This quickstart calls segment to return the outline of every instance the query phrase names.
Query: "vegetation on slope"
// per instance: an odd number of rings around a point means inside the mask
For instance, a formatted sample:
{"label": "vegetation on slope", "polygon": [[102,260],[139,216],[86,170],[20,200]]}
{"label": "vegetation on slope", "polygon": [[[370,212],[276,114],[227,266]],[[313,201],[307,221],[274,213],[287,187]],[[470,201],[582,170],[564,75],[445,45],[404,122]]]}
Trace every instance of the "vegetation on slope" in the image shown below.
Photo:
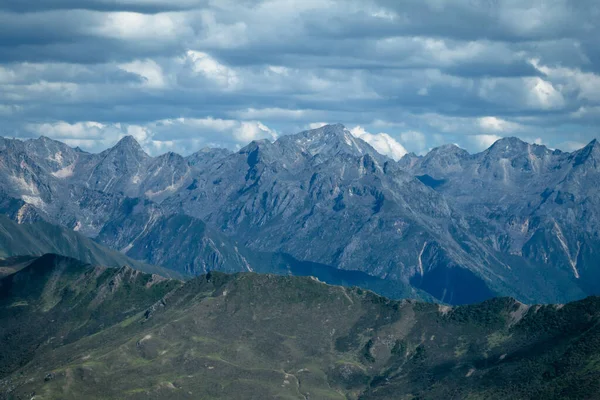
{"label": "vegetation on slope", "polygon": [[564,306],[527,306],[508,298],[493,299],[477,305],[450,307],[412,301],[392,301],[363,290],[326,285],[309,277],[291,277],[243,273],[231,275],[211,273],[186,282],[164,280],[128,269],[117,270],[93,268],[63,257],[49,257],[0,281],[0,397],[11,399],[36,397],[43,399],[148,399],[354,399],[505,398],[584,399],[598,398],[600,377],[600,299],[594,297]]}

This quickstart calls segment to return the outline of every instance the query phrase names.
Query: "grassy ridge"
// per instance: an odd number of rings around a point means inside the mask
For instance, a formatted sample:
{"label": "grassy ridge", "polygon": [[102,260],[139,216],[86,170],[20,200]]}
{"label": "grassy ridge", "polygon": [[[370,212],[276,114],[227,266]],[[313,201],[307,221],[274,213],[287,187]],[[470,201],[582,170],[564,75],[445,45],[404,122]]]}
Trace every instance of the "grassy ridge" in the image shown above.
{"label": "grassy ridge", "polygon": [[230,275],[212,273],[184,283],[161,279],[128,269],[118,270],[91,268],[73,260],[55,257],[0,280],[0,398],[25,398],[33,393],[43,399],[149,399],[300,399],[553,398],[589,399],[598,397],[600,377],[600,298],[591,298],[562,306],[526,306],[508,298],[493,299],[480,304],[453,308],[414,301],[391,301],[367,291],[327,285],[307,277],[289,277],[246,273]]}

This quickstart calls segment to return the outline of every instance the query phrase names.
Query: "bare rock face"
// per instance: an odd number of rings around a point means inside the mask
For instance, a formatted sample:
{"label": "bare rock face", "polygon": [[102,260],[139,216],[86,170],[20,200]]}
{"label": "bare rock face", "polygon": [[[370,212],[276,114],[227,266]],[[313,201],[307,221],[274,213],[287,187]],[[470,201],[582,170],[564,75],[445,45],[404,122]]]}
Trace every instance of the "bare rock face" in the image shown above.
{"label": "bare rock face", "polygon": [[498,140],[490,149],[478,154],[470,155],[464,152],[450,163],[444,149],[435,149],[424,157],[411,160],[407,158],[400,163],[406,171],[416,176],[443,196],[454,208],[471,221],[477,221],[482,228],[477,236],[488,244],[514,269],[522,269],[540,285],[546,281],[561,287],[559,291],[568,297],[599,293],[600,287],[597,283],[599,262],[596,256],[600,250],[600,208],[597,183],[600,178],[600,144],[595,140],[581,150],[571,153],[548,149],[544,146],[529,144],[515,138]]}
{"label": "bare rock face", "polygon": [[472,302],[500,294],[510,295],[526,302],[564,302],[600,291],[598,273],[600,198],[597,194],[599,146],[595,141],[579,152],[565,153],[511,138],[502,140],[480,154],[472,155],[455,146],[443,146],[422,157],[412,154],[395,163],[338,124],[283,137],[274,142],[256,141],[236,152],[219,149],[204,149],[185,158],[171,152],[151,158],[131,136],[101,154],[89,154],[46,138],[23,142],[4,138],[0,142],[0,211],[18,222],[44,220],[79,232],[132,257],[194,275],[211,270],[236,271],[259,270],[265,253],[288,255],[298,262],[310,262],[345,271],[357,271],[424,290],[440,300],[452,303]]}

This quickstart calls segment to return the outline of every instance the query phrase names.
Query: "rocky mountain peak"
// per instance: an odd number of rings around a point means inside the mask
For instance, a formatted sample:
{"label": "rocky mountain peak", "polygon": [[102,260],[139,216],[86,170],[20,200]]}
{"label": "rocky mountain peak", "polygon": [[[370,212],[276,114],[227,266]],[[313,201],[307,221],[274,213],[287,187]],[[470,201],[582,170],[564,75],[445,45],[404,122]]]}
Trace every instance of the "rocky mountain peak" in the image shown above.
{"label": "rocky mountain peak", "polygon": [[321,134],[325,136],[340,137],[344,136],[347,131],[344,125],[340,123],[334,124],[328,124],[316,129],[309,131],[313,134]]}
{"label": "rocky mountain peak", "polygon": [[275,146],[270,141],[266,139],[260,140],[255,140],[246,146],[239,150],[238,154],[245,156],[247,159],[247,163],[250,168],[254,167],[260,162],[268,164],[279,159],[273,154],[275,151]]}
{"label": "rocky mountain peak", "polygon": [[192,156],[195,154],[222,154],[227,155],[232,153],[232,151],[228,149],[224,148],[216,147],[205,147],[192,154]]}
{"label": "rocky mountain peak", "polygon": [[105,160],[99,164],[102,164],[107,162],[111,162],[117,165],[138,165],[149,160],[151,158],[143,149],[136,139],[129,135],[120,140],[112,147],[99,154]]}
{"label": "rocky mountain peak", "polygon": [[508,137],[497,140],[487,151],[490,153],[512,153],[521,152],[529,146],[531,145],[516,137]]}
{"label": "rocky mountain peak", "polygon": [[259,140],[254,140],[247,145],[242,148],[237,152],[240,154],[247,154],[245,155],[254,154],[258,154],[258,152],[264,152],[273,147],[273,144],[269,140],[265,139]]}
{"label": "rocky mountain peak", "polygon": [[588,150],[586,151],[590,153],[596,153],[597,155],[600,151],[600,143],[597,139],[593,139],[589,144],[584,147],[584,150]]}
{"label": "rocky mountain peak", "polygon": [[2,137],[2,141],[0,142],[1,146],[0,150],[4,150],[9,149],[12,151],[19,151],[23,150],[24,146],[24,142],[18,139],[14,139],[6,138]]}
{"label": "rocky mountain peak", "polygon": [[37,139],[36,140],[42,143],[55,142],[54,140],[46,136],[42,135]]}
{"label": "rocky mountain peak", "polygon": [[40,144],[46,146],[67,147],[71,148],[62,142],[43,135],[41,135],[37,139],[33,139],[26,141],[29,143],[36,144]]}
{"label": "rocky mountain peak", "polygon": [[[64,143],[44,136],[40,136],[39,138],[31,140],[25,141],[25,147],[29,153],[34,154],[41,156],[53,158],[59,158],[67,156],[68,154],[72,155],[77,151]],[[61,153],[57,156],[56,157],[57,152]]]}
{"label": "rocky mountain peak", "polygon": [[466,150],[460,147],[455,144],[447,144],[435,148],[431,150],[431,152],[427,155],[452,155],[463,156],[467,156],[470,154]]}
{"label": "rocky mountain peak", "polygon": [[600,163],[600,144],[596,138],[583,148],[571,154],[571,158],[573,162],[574,167],[581,165],[586,164],[591,162],[594,167],[597,167]]}
{"label": "rocky mountain peak", "polygon": [[329,159],[338,155],[350,155],[356,157],[361,157],[368,153],[382,164],[388,159],[379,153],[366,142],[356,137],[342,124],[329,124],[319,128],[305,131],[292,135],[282,137],[275,143],[285,148],[293,148],[318,159]]}
{"label": "rocky mountain peak", "polygon": [[398,166],[403,169],[410,169],[412,168],[421,161],[423,157],[418,155],[413,152],[408,152],[410,153],[405,154],[397,163]]}
{"label": "rocky mountain peak", "polygon": [[470,154],[465,150],[454,144],[449,144],[435,148],[422,158],[416,159],[407,164],[413,166],[418,163],[421,168],[426,168],[437,175],[446,172],[460,170],[462,162],[470,157]]}
{"label": "rocky mountain peak", "polygon": [[127,135],[117,142],[109,151],[122,153],[129,154],[137,154],[141,155],[148,156],[143,149],[137,140],[131,135]]}
{"label": "rocky mountain peak", "polygon": [[184,157],[179,154],[172,151],[168,151],[168,152],[162,154],[156,157],[157,160],[164,162],[180,162],[184,160]]}
{"label": "rocky mountain peak", "polygon": [[551,167],[556,159],[552,157],[560,154],[560,152],[556,152],[549,149],[543,145],[527,143],[515,137],[508,137],[496,141],[490,148],[483,152],[476,155],[475,158],[487,168],[493,168],[499,163],[506,163],[509,159],[512,167],[520,171],[539,173]]}
{"label": "rocky mountain peak", "polygon": [[205,147],[185,158],[190,166],[194,166],[198,165],[199,166],[205,165],[207,163],[215,161],[222,159],[233,153],[230,150],[222,148],[215,148]]}
{"label": "rocky mountain peak", "polygon": [[498,140],[487,150],[484,153],[491,155],[498,156],[505,158],[510,158],[528,153],[533,148],[538,148],[545,149],[545,147],[534,144],[530,144],[516,137],[507,137]]}
{"label": "rocky mountain peak", "polygon": [[347,130],[343,124],[332,124],[330,125],[325,125],[319,128],[314,129],[301,132],[295,135],[291,135],[296,139],[296,143],[302,144],[306,146],[315,141],[323,143],[329,142],[333,144],[335,142],[342,141],[351,147],[352,143],[352,134]]}
{"label": "rocky mountain peak", "polygon": [[239,154],[247,155],[249,165],[253,166],[260,161],[267,163],[274,162],[288,167],[310,160],[311,164],[327,161],[341,155],[359,158],[368,154],[382,166],[387,159],[365,142],[355,137],[341,124],[332,124],[315,129],[304,131],[296,134],[283,136],[273,143],[266,139],[254,141],[240,150]]}

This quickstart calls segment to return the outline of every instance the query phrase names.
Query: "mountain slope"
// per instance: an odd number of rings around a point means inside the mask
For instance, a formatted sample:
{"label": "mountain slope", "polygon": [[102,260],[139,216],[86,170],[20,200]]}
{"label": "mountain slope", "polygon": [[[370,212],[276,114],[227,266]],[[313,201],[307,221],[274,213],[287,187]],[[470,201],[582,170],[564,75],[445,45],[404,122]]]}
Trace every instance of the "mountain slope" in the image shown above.
{"label": "mountain slope", "polygon": [[[100,330],[114,321],[120,321],[145,309],[165,295],[170,289],[179,285],[178,281],[165,279],[156,275],[148,275],[127,267],[112,269],[104,267],[95,267],[71,258],[49,254],[39,258],[23,269],[0,280],[0,318],[8,323],[0,324],[0,335],[3,349],[0,356],[0,375],[30,360],[40,348],[46,346],[53,347],[76,341]],[[68,308],[60,307],[66,303],[70,304]]]}
{"label": "mountain slope", "polygon": [[205,149],[185,158],[172,153],[150,158],[131,136],[99,154],[89,154],[43,137],[25,142],[3,139],[0,144],[0,211],[18,222],[47,221],[79,232],[129,256],[191,274],[214,270],[234,271],[261,270],[250,259],[269,252],[276,261],[279,254],[288,255],[300,263],[312,263],[349,271],[357,271],[425,292],[443,302],[461,304],[479,301],[498,295],[512,296],[526,302],[566,302],[600,292],[600,272],[597,255],[600,251],[600,196],[597,187],[600,146],[596,141],[576,153],[564,153],[510,138],[499,141],[486,151],[473,155],[453,145],[444,146],[423,157],[408,155],[397,163],[383,156],[338,124],[280,137],[276,142],[256,141],[235,153],[220,149]]}
{"label": "mountain slope", "polygon": [[159,200],[163,194],[167,194],[183,180],[192,169],[181,156],[170,154],[155,158],[149,157],[132,137],[125,137],[112,148],[98,154],[92,154],[73,149],[60,142],[44,138],[24,142],[2,138],[0,142],[0,203],[4,212],[19,222],[43,220],[74,230],[94,238],[108,222],[120,217],[132,198],[143,198],[149,201],[138,204],[138,208],[148,207],[147,213],[152,213],[156,206],[152,200]]}
{"label": "mountain slope", "polygon": [[407,157],[399,164],[445,197],[450,204],[468,218],[478,236],[501,254],[501,258],[518,273],[525,274],[518,280],[525,281],[533,279],[530,272],[543,271],[544,277],[538,280],[540,286],[562,286],[545,301],[562,301],[586,294],[600,294],[598,254],[600,250],[600,213],[598,186],[592,183],[600,180],[600,145],[595,140],[579,151],[567,153],[524,142],[516,138],[506,138],[498,141],[482,153],[471,155],[457,147],[447,146],[436,149],[421,158]]}
{"label": "mountain slope", "polygon": [[32,256],[14,256],[0,259],[0,278],[10,275],[24,268],[38,257]]}
{"label": "mountain slope", "polygon": [[291,256],[283,253],[259,252],[248,249],[207,225],[200,220],[186,215],[173,215],[155,219],[129,243],[121,242],[123,229],[132,222],[131,213],[125,219],[110,222],[96,239],[105,243],[110,243],[114,247],[123,249],[127,256],[154,265],[160,265],[178,272],[186,276],[196,276],[210,271],[233,272],[247,271],[285,275],[313,276],[327,283],[349,286],[359,286],[394,299],[411,298],[433,301],[433,297],[400,281],[381,279],[359,271],[340,270],[328,265],[298,260]]}
{"label": "mountain slope", "polygon": [[34,395],[49,399],[102,398],[142,399],[147,398],[263,399],[268,398],[308,399],[471,398],[501,399],[508,398],[598,398],[600,377],[600,299],[592,298],[562,306],[527,306],[505,297],[470,306],[450,307],[409,301],[395,302],[361,290],[325,285],[309,278],[246,274],[224,275],[216,272],[185,282],[159,280],[129,269],[111,270],[86,267],[73,260],[49,256],[44,260],[0,281],[0,372],[0,398],[14,399]]}
{"label": "mountain slope", "polygon": [[[497,275],[505,273],[505,265],[490,253],[490,249],[466,229],[466,221],[448,205],[444,198],[398,168],[394,162],[380,155],[362,140],[355,138],[341,125],[330,125],[322,128],[283,137],[275,142],[258,141],[206,168],[195,176],[193,184],[164,200],[160,205],[174,212],[182,212],[203,220],[212,227],[221,230],[252,250],[282,252],[304,261],[316,262],[350,270],[359,270],[378,277],[410,283],[444,301],[459,303],[482,300],[491,296],[496,292],[517,295]],[[463,277],[467,277],[478,288],[470,293],[458,287]],[[444,284],[439,286],[429,285],[428,276],[444,276]]]}
{"label": "mountain slope", "polygon": [[128,265],[138,270],[153,273],[172,278],[180,278],[184,276],[175,271],[144,263],[130,258],[116,251],[103,247],[92,240],[74,231],[55,226],[45,222],[41,221],[30,224],[18,224],[4,216],[0,214],[0,258],[5,258],[17,256],[40,256],[47,253],[54,253],[79,259],[89,264],[111,267],[117,267]]}
{"label": "mountain slope", "polygon": [[[222,231],[241,247],[255,252],[288,254],[299,261],[317,263],[348,270],[358,270],[377,277],[397,281],[399,286],[421,287],[443,301],[461,303],[485,299],[497,292],[518,295],[495,277],[503,267],[476,238],[463,228],[464,220],[450,209],[444,199],[396,167],[394,162],[379,154],[365,142],[352,136],[342,125],[328,125],[321,128],[284,137],[273,143],[267,141],[255,142],[234,154],[216,150],[203,151],[185,159],[170,153],[156,158],[148,157],[132,137],[125,138],[112,148],[98,154],[88,154],[48,140],[23,142],[6,140],[4,152],[0,148],[0,174],[8,179],[2,202],[5,213],[20,222],[43,219],[83,233],[116,250],[171,266],[181,261],[173,251],[179,241],[188,243],[199,236],[194,228],[177,238],[159,237],[147,234],[182,213],[203,220],[214,232]],[[213,246],[203,240],[201,250],[188,260],[190,273],[214,267],[229,270],[246,270],[235,254],[228,258],[234,265],[218,262]],[[478,289],[470,293],[460,289],[457,280],[466,276]],[[444,276],[445,285],[429,285],[428,276]],[[143,239],[150,239],[144,247],[132,248]],[[209,241],[218,242],[212,235],[204,235]],[[464,248],[463,241],[469,242],[469,249]],[[48,164],[49,159],[61,161]]]}

